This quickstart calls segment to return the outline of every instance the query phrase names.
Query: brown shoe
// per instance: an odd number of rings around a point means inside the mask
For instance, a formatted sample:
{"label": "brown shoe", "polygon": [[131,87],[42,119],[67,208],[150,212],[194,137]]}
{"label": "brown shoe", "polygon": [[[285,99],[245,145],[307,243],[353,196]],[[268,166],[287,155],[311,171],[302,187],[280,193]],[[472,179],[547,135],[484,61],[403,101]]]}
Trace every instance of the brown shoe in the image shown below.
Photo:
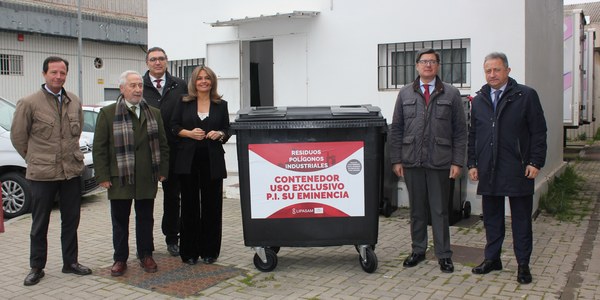
{"label": "brown shoe", "polygon": [[152,256],[146,256],[140,260],[140,265],[144,270],[144,271],[149,273],[153,273],[157,271],[157,265]]}
{"label": "brown shoe", "polygon": [[117,277],[118,276],[122,276],[127,268],[127,266],[126,262],[120,261],[115,261],[111,269],[111,276]]}

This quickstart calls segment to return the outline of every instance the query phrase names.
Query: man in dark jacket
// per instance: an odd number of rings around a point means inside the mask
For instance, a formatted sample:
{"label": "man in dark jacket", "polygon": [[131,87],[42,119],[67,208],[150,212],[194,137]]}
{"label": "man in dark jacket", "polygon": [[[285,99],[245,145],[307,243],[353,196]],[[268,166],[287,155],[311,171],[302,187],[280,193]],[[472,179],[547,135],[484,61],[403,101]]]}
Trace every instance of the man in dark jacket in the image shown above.
{"label": "man in dark jacket", "polygon": [[149,70],[145,74],[143,78],[144,83],[143,96],[146,101],[149,105],[160,109],[170,150],[172,154],[170,156],[170,172],[167,180],[162,182],[162,186],[164,198],[163,207],[162,230],[165,237],[168,252],[173,256],[179,256],[179,245],[178,245],[180,226],[180,184],[177,176],[172,173],[175,157],[173,154],[176,148],[175,144],[177,139],[173,134],[170,128],[170,120],[175,107],[176,103],[181,100],[182,95],[187,94],[187,86],[185,82],[179,78],[172,76],[167,70],[168,59],[164,50],[159,47],[153,47],[148,50],[146,58],[146,62]]}
{"label": "man in dark jacket", "polygon": [[505,235],[505,196],[509,197],[512,225],[514,250],[518,265],[517,282],[526,284],[532,281],[529,265],[532,248],[532,210],[535,179],[539,171],[545,165],[547,128],[542,107],[538,95],[534,89],[518,83],[508,76],[510,72],[506,54],[494,52],[485,57],[484,70],[487,82],[472,101],[471,124],[469,131],[468,162],[470,180],[479,181],[477,191],[482,197],[483,218],[486,234],[485,260],[471,271],[476,274],[486,274],[494,270],[502,270],[500,257],[502,245]]}
{"label": "man in dark jacket", "polygon": [[440,61],[439,54],[432,49],[423,49],[417,53],[416,60],[419,76],[413,83],[402,88],[397,97],[392,123],[390,139],[391,147],[390,155],[394,173],[405,180],[409,196],[411,223],[412,253],[403,263],[403,267],[412,267],[424,260],[427,247],[427,226],[429,213],[431,217],[435,253],[442,272],[449,273],[454,271],[451,255],[449,229],[449,208],[451,180],[458,177],[465,162],[467,136],[465,115],[460,93],[455,87],[442,81],[437,75]]}

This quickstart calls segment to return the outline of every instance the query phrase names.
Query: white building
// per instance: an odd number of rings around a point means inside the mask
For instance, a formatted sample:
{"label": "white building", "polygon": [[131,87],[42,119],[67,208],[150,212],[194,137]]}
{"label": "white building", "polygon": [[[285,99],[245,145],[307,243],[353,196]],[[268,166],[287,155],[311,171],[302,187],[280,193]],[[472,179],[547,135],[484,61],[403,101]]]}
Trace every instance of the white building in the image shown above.
{"label": "white building", "polygon": [[[169,2],[149,0],[148,5],[148,46],[162,46],[173,60],[200,57],[218,74],[220,92],[229,103],[232,121],[240,108],[260,105],[297,106],[355,104],[371,104],[379,107],[390,123],[399,87],[414,79],[414,51],[424,47],[433,47],[442,53],[442,79],[455,84],[463,94],[474,94],[485,82],[482,68],[484,55],[498,50],[507,54],[512,69],[511,76],[519,82],[535,87],[541,98],[549,128],[547,164],[537,182],[538,191],[544,191],[547,180],[564,166],[562,151],[562,69],[563,46],[562,42],[563,4],[560,0],[544,1],[526,0],[486,1],[455,1],[433,0],[427,2],[382,0],[368,2],[353,0],[325,0],[285,1],[279,0],[227,1],[181,0],[175,5]],[[233,138],[228,147],[227,159],[229,171],[238,170]],[[473,205],[473,213],[480,213],[480,205],[471,182],[467,198]]]}
{"label": "white building", "polygon": [[[67,0],[0,0],[0,78],[2,85],[0,96],[15,102],[19,99],[37,90],[43,82],[42,65],[45,58],[54,55],[62,57],[69,61],[69,74],[64,88],[79,95],[78,31],[77,1]],[[118,76],[127,69],[146,71],[145,54],[147,37],[146,0],[107,0],[103,1],[81,0],[82,16],[81,97],[84,104],[90,104],[105,100],[117,99],[118,93]]]}

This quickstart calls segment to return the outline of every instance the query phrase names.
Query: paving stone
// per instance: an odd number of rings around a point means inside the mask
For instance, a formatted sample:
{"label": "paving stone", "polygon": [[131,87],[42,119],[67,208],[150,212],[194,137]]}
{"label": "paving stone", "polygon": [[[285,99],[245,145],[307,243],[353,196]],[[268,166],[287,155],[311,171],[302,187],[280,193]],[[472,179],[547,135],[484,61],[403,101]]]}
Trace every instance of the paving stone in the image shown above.
{"label": "paving stone", "polygon": [[[452,244],[456,249],[455,270],[453,274],[441,274],[436,259],[429,256],[428,260],[413,268],[402,268],[402,261],[411,251],[407,209],[399,209],[390,218],[379,216],[379,236],[375,251],[379,262],[379,268],[372,274],[365,273],[358,263],[358,255],[351,245],[327,247],[283,248],[278,256],[279,264],[273,272],[263,273],[255,269],[253,262],[254,251],[244,244],[237,176],[231,175],[225,183],[224,215],[222,249],[217,265],[242,269],[245,273],[208,288],[189,298],[222,299],[294,299],[315,297],[321,299],[496,299],[509,299],[525,297],[529,299],[600,299],[600,234],[597,230],[594,237],[586,236],[591,225],[598,225],[598,218],[591,215],[572,221],[559,221],[543,213],[533,221],[534,245],[531,265],[534,281],[531,285],[519,285],[516,281],[516,263],[512,249],[512,235],[510,231],[510,217],[506,221],[507,232],[502,255],[505,270],[484,275],[471,274],[471,267],[480,260],[485,243],[482,221],[474,215],[468,222],[451,227]],[[28,215],[6,221],[6,232],[0,235],[0,260],[3,264],[0,273],[0,298],[21,299],[172,299],[172,296],[132,286],[93,274],[89,276],[77,276],[61,273],[60,214],[56,208],[52,214],[48,242],[48,261],[45,278],[36,286],[24,287],[23,280],[29,269],[29,232],[32,218]],[[112,247],[109,208],[105,192],[84,198],[79,234],[79,261],[95,271],[112,266]],[[587,208],[593,209],[600,195],[600,160],[582,160],[572,164],[577,172],[586,179],[580,196],[592,199]],[[159,190],[155,208],[154,240],[157,252],[165,254],[166,248],[160,227],[162,211],[162,191]],[[130,259],[135,257],[135,234],[130,234]],[[466,249],[472,252],[464,259],[459,259],[459,254]],[[582,246],[591,247],[587,254],[582,251]],[[134,233],[133,215],[129,232]],[[600,149],[600,145],[597,141],[591,149]],[[243,283],[251,276],[250,284]]]}

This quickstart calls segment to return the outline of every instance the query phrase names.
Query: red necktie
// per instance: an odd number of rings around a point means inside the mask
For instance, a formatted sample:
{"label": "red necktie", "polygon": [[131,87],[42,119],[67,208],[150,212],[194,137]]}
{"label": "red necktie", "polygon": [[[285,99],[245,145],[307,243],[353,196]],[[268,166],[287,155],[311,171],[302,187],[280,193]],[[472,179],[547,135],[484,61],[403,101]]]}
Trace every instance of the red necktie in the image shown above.
{"label": "red necktie", "polygon": [[424,94],[426,105],[428,105],[430,99],[429,84],[423,84],[424,90]]}
{"label": "red necktie", "polygon": [[156,84],[156,88],[159,89],[162,87],[161,83],[162,79],[157,79],[155,80]]}

